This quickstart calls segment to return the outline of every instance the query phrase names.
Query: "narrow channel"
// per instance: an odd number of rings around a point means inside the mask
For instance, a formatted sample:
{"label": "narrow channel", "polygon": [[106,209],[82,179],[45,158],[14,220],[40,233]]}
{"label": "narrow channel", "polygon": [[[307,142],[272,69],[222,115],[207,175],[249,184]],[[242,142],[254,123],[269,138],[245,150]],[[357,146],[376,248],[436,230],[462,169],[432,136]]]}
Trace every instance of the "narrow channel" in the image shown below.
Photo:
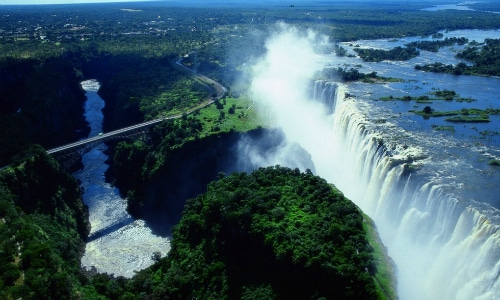
{"label": "narrow channel", "polygon": [[[163,258],[170,249],[170,241],[168,237],[155,235],[143,220],[135,220],[126,212],[126,200],[120,197],[119,190],[105,181],[105,172],[109,166],[105,163],[108,158],[104,152],[107,148],[105,144],[100,144],[82,156],[83,169],[73,173],[74,177],[80,180],[83,191],[83,200],[89,208],[89,219],[92,228],[86,246],[85,253],[81,260],[81,264],[85,269],[90,270],[95,268],[97,272],[112,274],[116,276],[132,277],[138,271],[147,267],[154,263],[152,256],[154,252],[159,252]],[[91,128],[89,137],[96,136],[102,131],[104,101],[97,93],[100,84],[94,80],[88,80],[81,83],[86,92],[87,99],[85,105],[85,117]]]}

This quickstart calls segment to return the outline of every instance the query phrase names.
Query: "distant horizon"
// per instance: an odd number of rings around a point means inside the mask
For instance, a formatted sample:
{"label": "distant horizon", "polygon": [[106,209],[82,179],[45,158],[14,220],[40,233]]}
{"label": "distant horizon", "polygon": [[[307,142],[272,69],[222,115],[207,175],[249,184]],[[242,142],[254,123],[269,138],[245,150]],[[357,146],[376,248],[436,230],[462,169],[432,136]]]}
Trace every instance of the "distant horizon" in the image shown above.
{"label": "distant horizon", "polygon": [[[63,5],[80,4],[93,4],[116,3],[137,2],[135,3],[146,2],[168,2],[189,4],[187,3],[197,4],[202,3],[206,4],[225,3],[253,3],[257,4],[259,2],[267,3],[272,2],[282,2],[291,5],[301,3],[301,4],[309,2],[314,3],[320,2],[324,3],[331,2],[340,2],[341,0],[299,0],[245,0],[241,1],[237,0],[210,0],[206,1],[200,0],[0,0],[0,6],[5,5],[58,5],[65,4]],[[440,4],[451,4],[455,3],[457,4],[463,2],[459,0],[421,0],[418,2],[437,5]],[[382,0],[378,1],[362,0],[352,0],[352,2],[371,2],[375,3],[380,2],[397,2],[414,3],[416,0]]]}
{"label": "distant horizon", "polygon": [[[132,2],[148,2],[159,1],[157,0],[0,0],[0,5],[47,5],[70,4],[90,4],[109,3]],[[167,0],[160,0],[165,1]]]}

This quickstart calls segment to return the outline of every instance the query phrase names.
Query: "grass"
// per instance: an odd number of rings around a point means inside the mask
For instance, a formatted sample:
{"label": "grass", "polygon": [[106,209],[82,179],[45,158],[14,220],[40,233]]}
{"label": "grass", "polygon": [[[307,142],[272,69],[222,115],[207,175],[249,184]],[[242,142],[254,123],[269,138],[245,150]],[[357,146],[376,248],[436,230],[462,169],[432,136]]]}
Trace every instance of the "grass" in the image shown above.
{"label": "grass", "polygon": [[394,265],[391,258],[388,256],[387,251],[383,245],[377,232],[376,227],[372,219],[364,214],[363,225],[364,229],[367,234],[368,241],[374,249],[374,261],[375,259],[376,270],[374,282],[379,292],[382,299],[398,299],[395,284],[396,283]]}
{"label": "grass", "polygon": [[363,78],[361,81],[365,83],[389,83],[400,82],[404,82],[404,80],[400,78],[386,77],[378,76],[374,78],[368,77]]}
{"label": "grass", "polygon": [[456,123],[481,123],[490,122],[488,115],[483,115],[481,116],[459,116],[447,118],[446,117],[445,121]]}
{"label": "grass", "polygon": [[469,103],[477,100],[467,97],[469,98],[465,98],[459,97],[459,95],[453,91],[449,91],[445,90],[446,91],[434,91],[429,93],[431,96],[424,95],[420,96],[410,96],[408,95],[400,97],[395,97],[391,95],[379,98],[382,101],[415,101],[418,103],[431,103],[434,101],[446,101],[467,102]]}
{"label": "grass", "polygon": [[488,161],[488,165],[495,166],[500,166],[500,160],[495,159],[491,159],[493,160]]}
{"label": "grass", "polygon": [[[216,104],[212,104],[199,110],[195,115],[203,124],[203,131],[200,136],[207,136],[214,133],[235,131],[244,132],[264,126],[264,121],[258,116],[258,112],[255,103],[249,99],[243,96],[238,98],[227,97],[219,102],[223,105],[223,109],[218,109]],[[234,109],[234,113],[229,113],[229,109],[233,107]],[[222,113],[223,111],[223,117],[221,117]]]}
{"label": "grass", "polygon": [[444,131],[455,132],[455,130],[454,126],[445,126],[431,125],[432,128],[437,131]]}
{"label": "grass", "polygon": [[[435,111],[433,110],[429,113],[423,110],[410,110],[410,112],[423,116],[424,118],[437,117],[442,117],[447,116],[450,118],[446,118],[445,121],[455,123],[481,123],[490,122],[489,115],[496,115],[500,114],[500,109],[496,109],[488,108],[484,110],[480,109],[473,108],[469,109],[464,108],[460,110],[444,111]],[[445,128],[435,129],[438,130],[448,130]]]}

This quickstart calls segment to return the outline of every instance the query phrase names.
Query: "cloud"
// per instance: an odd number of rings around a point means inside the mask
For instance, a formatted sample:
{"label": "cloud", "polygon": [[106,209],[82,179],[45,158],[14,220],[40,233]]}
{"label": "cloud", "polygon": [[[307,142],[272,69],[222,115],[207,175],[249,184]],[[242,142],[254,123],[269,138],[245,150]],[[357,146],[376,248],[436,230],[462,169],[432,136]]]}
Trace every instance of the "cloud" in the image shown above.
{"label": "cloud", "polygon": [[251,97],[258,105],[260,113],[271,118],[274,125],[283,129],[288,142],[301,144],[312,156],[313,161],[321,161],[332,154],[332,147],[328,145],[326,136],[331,136],[330,120],[327,115],[326,106],[312,99],[310,87],[315,74],[323,68],[323,63],[314,49],[324,46],[328,39],[309,30],[303,31],[283,23],[278,23],[275,30],[266,43],[266,54],[252,68],[253,77],[249,93]]}

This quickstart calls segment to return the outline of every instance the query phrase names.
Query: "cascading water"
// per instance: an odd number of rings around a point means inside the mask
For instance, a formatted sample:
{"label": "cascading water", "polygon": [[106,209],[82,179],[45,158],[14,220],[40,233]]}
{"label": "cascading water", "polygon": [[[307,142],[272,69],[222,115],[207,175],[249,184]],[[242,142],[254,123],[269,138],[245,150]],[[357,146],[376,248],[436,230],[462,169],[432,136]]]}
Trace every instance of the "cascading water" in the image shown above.
{"label": "cascading water", "polygon": [[[494,213],[488,212],[496,209],[483,204],[462,200],[451,192],[457,181],[443,179],[442,173],[431,175],[421,171],[435,163],[421,148],[398,142],[370,127],[373,121],[367,119],[357,108],[358,103],[350,98],[345,98],[345,88],[341,85],[336,92],[331,92],[338,84],[318,80],[314,85],[313,98],[330,106],[332,139],[335,146],[332,157],[334,170],[317,172],[333,183],[375,220],[382,238],[398,268],[398,288],[401,299],[500,299],[500,227]],[[395,131],[399,135],[405,135],[392,124],[382,124],[388,132]]]}

